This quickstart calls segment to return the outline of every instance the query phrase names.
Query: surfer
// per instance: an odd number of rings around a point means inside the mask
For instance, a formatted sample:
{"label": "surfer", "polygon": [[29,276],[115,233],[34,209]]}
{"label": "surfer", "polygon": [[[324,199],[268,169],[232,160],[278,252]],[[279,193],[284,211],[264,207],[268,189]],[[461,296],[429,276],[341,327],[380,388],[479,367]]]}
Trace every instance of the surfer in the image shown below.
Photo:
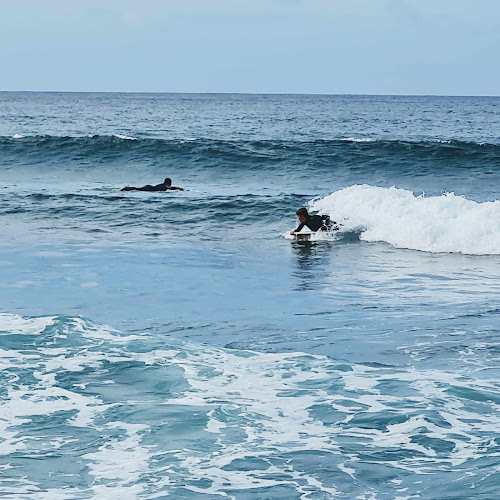
{"label": "surfer", "polygon": [[310,230],[315,232],[319,230],[326,231],[338,229],[338,227],[334,227],[337,223],[331,221],[329,215],[312,215],[312,216],[308,213],[307,209],[302,207],[296,211],[297,218],[300,224],[296,229],[289,233],[293,236],[296,232],[300,232],[304,226],[308,227]]}
{"label": "surfer", "polygon": [[156,185],[147,185],[140,187],[127,186],[122,188],[121,191],[134,191],[132,190],[143,191],[155,192],[162,191],[175,190],[184,191],[184,188],[172,186],[172,182],[170,178],[165,178],[164,182],[160,184]]}

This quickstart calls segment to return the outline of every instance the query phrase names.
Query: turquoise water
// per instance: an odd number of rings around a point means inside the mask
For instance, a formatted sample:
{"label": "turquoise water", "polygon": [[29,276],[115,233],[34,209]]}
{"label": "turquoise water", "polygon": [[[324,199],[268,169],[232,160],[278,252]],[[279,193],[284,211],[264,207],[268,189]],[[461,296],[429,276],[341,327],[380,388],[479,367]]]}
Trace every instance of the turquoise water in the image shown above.
{"label": "turquoise water", "polygon": [[[498,194],[500,159],[498,98],[463,98],[1,93],[0,132],[1,205],[0,282],[0,495],[6,498],[147,498],[379,499],[496,498],[498,490],[499,421],[500,205]],[[344,223],[341,231],[333,237],[296,245],[285,237],[295,224],[294,211],[305,204]],[[167,175],[190,191],[171,193],[121,193],[117,187],[160,182]]]}

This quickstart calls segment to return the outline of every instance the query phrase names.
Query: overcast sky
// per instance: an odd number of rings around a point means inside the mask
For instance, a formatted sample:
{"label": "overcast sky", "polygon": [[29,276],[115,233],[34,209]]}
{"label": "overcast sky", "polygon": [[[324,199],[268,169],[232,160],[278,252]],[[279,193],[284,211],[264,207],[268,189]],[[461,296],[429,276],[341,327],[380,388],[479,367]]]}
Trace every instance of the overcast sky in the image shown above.
{"label": "overcast sky", "polygon": [[135,91],[297,93],[500,95],[500,0],[133,0],[26,0],[15,2],[0,0],[0,90]]}

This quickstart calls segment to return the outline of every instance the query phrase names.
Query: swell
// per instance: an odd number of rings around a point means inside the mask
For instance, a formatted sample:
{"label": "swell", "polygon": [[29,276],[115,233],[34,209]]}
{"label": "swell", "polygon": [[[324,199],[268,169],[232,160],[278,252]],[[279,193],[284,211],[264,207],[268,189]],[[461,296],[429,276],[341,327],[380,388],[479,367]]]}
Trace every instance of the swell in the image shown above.
{"label": "swell", "polygon": [[421,141],[340,139],[305,141],[275,140],[234,140],[134,138],[123,136],[64,137],[43,135],[16,138],[0,136],[0,168],[6,169],[10,166],[47,164],[53,166],[102,166],[119,161],[148,161],[161,162],[183,159],[193,164],[200,163],[216,165],[229,164],[251,167],[267,166],[284,162],[313,166],[335,163],[346,166],[369,162],[370,166],[384,168],[388,162],[404,166],[407,161],[422,161],[421,168],[425,169],[426,164],[432,163],[433,167],[476,169],[500,168],[500,144],[468,142],[455,140],[445,141]]}
{"label": "swell", "polygon": [[74,194],[70,193],[54,194],[35,193],[20,197],[16,196],[6,196],[0,210],[0,217],[8,218],[15,225],[17,237],[25,231],[29,234],[47,229],[65,234],[70,230],[85,233],[105,232],[111,233],[118,239],[124,228],[158,233],[191,232],[197,235],[225,230],[231,231],[233,238],[236,228],[238,233],[255,231],[260,224],[278,237],[283,229],[283,223],[293,225],[294,221],[293,215],[297,206],[304,205],[310,197],[306,195],[284,194],[273,196],[263,196],[253,195],[174,197],[162,196],[145,197],[115,196]]}

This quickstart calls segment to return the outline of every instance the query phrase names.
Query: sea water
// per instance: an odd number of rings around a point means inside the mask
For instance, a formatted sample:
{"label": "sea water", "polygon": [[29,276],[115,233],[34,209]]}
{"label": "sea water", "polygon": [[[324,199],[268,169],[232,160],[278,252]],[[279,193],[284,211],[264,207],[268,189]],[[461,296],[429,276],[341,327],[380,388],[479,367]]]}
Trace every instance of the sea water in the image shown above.
{"label": "sea water", "polygon": [[[500,322],[500,98],[132,94],[0,93],[0,378],[0,494],[2,498],[61,499],[107,498],[266,499],[496,499],[499,495],[500,419],[499,346]],[[287,233],[296,226],[295,210],[303,205],[342,223],[341,230],[307,243],[293,243]],[[119,192],[123,185],[158,184],[167,176],[186,192]]]}

